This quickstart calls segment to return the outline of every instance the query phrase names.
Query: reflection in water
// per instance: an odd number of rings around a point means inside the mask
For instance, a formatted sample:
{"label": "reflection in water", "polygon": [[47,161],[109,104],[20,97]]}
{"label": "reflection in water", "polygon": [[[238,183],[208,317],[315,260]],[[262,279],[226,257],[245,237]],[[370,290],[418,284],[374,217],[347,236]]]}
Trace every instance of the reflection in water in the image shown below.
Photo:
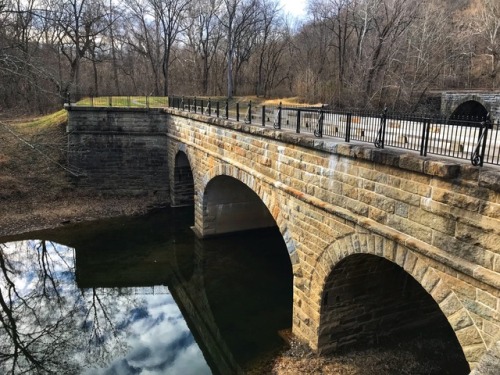
{"label": "reflection in water", "polygon": [[2,373],[33,373],[138,374],[142,373],[155,374],[209,374],[210,371],[167,287],[143,288],[100,288],[78,289],[74,279],[74,254],[73,249],[50,242],[41,240],[9,243],[2,245],[0,303],[3,311],[0,317],[3,328],[0,332],[0,353]]}
{"label": "reflection in water", "polygon": [[170,209],[141,218],[107,221],[30,234],[27,238],[42,238],[42,240],[13,241],[23,238],[9,238],[9,242],[0,245],[0,373],[117,374],[182,374],[239,373],[258,357],[266,356],[284,344],[278,339],[277,330],[291,327],[291,269],[282,238],[277,231],[262,231],[258,236],[245,234],[207,241],[197,241],[188,227],[193,219],[190,211]]}

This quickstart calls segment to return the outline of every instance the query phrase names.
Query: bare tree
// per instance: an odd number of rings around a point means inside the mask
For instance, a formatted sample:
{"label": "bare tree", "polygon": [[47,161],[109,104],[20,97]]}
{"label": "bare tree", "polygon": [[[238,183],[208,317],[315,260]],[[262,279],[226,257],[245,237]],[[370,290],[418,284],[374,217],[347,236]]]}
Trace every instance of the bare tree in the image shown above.
{"label": "bare tree", "polygon": [[172,57],[172,49],[180,33],[186,28],[186,24],[185,20],[187,16],[191,0],[148,0],[153,8],[155,18],[158,20],[161,27],[161,37],[163,42],[162,59],[162,71],[164,79],[163,88],[163,95],[168,96],[169,90],[169,67]]}
{"label": "bare tree", "polygon": [[161,90],[160,86],[161,62],[161,41],[159,20],[155,18],[150,5],[140,0],[133,0],[128,5],[128,14],[127,27],[129,31],[126,42],[132,48],[132,52],[146,58],[149,63],[153,80],[153,88],[152,93],[159,95]]}
{"label": "bare tree", "polygon": [[490,57],[489,77],[491,78],[491,88],[497,88],[500,81],[499,75],[500,71],[500,2],[496,0],[481,0],[479,10],[473,19],[472,24],[473,31],[478,37],[484,49],[484,53]]}
{"label": "bare tree", "polygon": [[[232,98],[235,92],[234,77],[234,61],[236,46],[244,47],[243,40],[251,42],[251,38],[255,36],[253,27],[257,21],[257,0],[223,0],[223,4],[225,12],[219,19],[225,31],[226,38],[227,58],[227,97]],[[240,48],[240,59],[247,59]]]}
{"label": "bare tree", "polygon": [[187,35],[194,58],[200,70],[201,89],[206,96],[209,92],[209,80],[210,72],[216,59],[217,54],[222,38],[222,32],[220,25],[217,21],[217,16],[220,11],[221,3],[215,0],[204,0],[206,1],[195,2],[191,10],[191,23],[187,31]]}
{"label": "bare tree", "polygon": [[[95,43],[100,36],[108,29],[109,24],[106,20],[108,17],[105,6],[98,0],[55,0],[56,2],[51,4],[51,9],[59,44],[60,51],[70,64],[70,75],[69,84],[73,85],[76,98],[80,98],[81,82],[81,64],[83,59],[96,47]],[[69,91],[69,87],[64,87],[63,97]]]}

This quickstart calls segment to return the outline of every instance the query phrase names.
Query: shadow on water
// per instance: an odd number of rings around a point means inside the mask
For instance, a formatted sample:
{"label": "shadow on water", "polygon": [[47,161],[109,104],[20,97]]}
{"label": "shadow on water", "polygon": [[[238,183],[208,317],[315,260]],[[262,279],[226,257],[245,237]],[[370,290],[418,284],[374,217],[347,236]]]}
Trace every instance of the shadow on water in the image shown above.
{"label": "shadow on water", "polygon": [[[184,368],[183,373],[237,373],[252,366],[260,358],[268,356],[284,345],[277,331],[291,327],[292,291],[292,271],[285,244],[277,229],[248,232],[202,241],[196,239],[190,228],[193,221],[192,210],[168,208],[140,217],[108,220],[72,225],[54,230],[43,231],[0,239],[0,243],[30,239],[47,240],[36,242],[46,244],[50,241],[74,248],[56,266],[48,264],[55,258],[48,252],[43,262],[33,260],[30,275],[40,274],[38,287],[28,293],[42,292],[36,301],[61,311],[61,315],[73,318],[52,322],[69,337],[69,331],[74,335],[73,340],[88,336],[84,341],[95,348],[87,349],[66,339],[61,343],[57,334],[44,338],[39,345],[57,346],[63,352],[85,362],[82,352],[104,353],[97,348],[106,347],[106,353],[96,364],[124,374],[140,373],[144,369],[160,374],[175,363],[178,368]],[[169,340],[163,336],[173,335],[166,326],[164,333],[158,331],[154,340],[150,337],[164,322],[172,321],[177,328],[181,311],[189,331],[179,328],[176,339]],[[194,341],[193,336],[201,350],[210,370],[191,358],[179,364]],[[25,365],[42,373],[59,372],[57,360],[43,366],[49,357],[42,356],[35,365]],[[67,373],[101,374],[96,370],[88,371],[76,364]],[[0,355],[13,352],[14,348],[5,341],[0,347]],[[59,270],[50,274],[52,291],[47,292],[46,270]],[[151,368],[140,364],[160,358],[161,365]],[[133,346],[139,341],[155,341],[156,346],[142,347]],[[170,297],[161,297],[165,293],[174,297],[177,308],[172,310]],[[0,334],[4,337],[11,332],[4,324]],[[0,280],[4,292],[10,287],[5,279]],[[141,338],[139,327],[150,325]],[[29,356],[22,361],[30,362],[29,353],[21,352],[20,356]],[[40,252],[34,248],[27,251],[26,259],[30,258],[29,251]],[[58,365],[67,367],[67,360],[62,360]],[[19,276],[22,285],[27,275]],[[31,306],[25,306],[32,312],[37,310]],[[7,249],[1,253],[9,257]],[[23,365],[18,360],[19,372]],[[53,332],[45,326],[44,331]],[[65,274],[64,280],[57,278]]]}

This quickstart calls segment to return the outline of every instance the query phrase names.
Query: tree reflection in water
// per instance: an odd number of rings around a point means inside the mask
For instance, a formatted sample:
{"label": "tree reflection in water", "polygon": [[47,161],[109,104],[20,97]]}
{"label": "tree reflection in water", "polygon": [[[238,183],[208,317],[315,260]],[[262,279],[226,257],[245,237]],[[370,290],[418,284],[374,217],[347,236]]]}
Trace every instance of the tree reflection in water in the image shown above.
{"label": "tree reflection in water", "polygon": [[[85,364],[102,365],[110,361],[111,355],[115,356],[126,351],[126,343],[119,339],[115,325],[117,315],[122,311],[128,311],[130,306],[137,308],[140,302],[130,295],[123,299],[127,291],[112,289],[78,289],[74,280],[75,257],[73,249],[43,240],[0,244],[0,324],[0,372],[8,374],[80,373]],[[119,293],[121,297],[121,305],[113,302]]]}

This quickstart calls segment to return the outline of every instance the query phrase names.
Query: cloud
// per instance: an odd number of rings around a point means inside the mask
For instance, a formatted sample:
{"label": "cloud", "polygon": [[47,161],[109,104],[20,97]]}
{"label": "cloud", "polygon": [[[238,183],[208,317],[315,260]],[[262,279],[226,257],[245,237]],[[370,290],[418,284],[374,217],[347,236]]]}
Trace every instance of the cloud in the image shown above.
{"label": "cloud", "polygon": [[171,295],[160,295],[144,296],[142,307],[131,310],[125,322],[120,323],[121,328],[127,326],[126,340],[129,351],[123,356],[117,359],[106,368],[86,371],[86,375],[160,375],[164,374],[175,375],[195,375],[212,374],[201,352]]}

